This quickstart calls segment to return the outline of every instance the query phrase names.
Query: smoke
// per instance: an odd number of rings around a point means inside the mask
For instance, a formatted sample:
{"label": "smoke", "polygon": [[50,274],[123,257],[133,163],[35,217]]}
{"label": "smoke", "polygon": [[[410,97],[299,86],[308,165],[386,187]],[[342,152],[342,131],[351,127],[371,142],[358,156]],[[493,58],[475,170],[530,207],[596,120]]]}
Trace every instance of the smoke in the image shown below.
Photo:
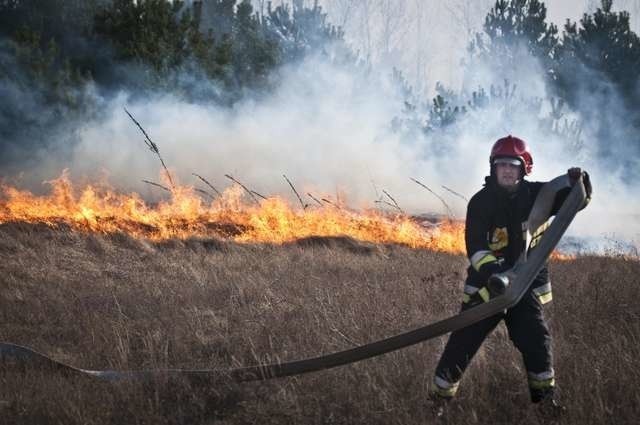
{"label": "smoke", "polygon": [[[331,63],[320,57],[315,56],[280,70],[283,83],[271,96],[247,99],[230,108],[191,103],[169,96],[142,98],[123,93],[104,103],[102,118],[79,128],[76,135],[79,141],[68,156],[41,158],[39,169],[54,174],[67,167],[76,178],[95,175],[97,171],[108,173],[110,182],[118,188],[139,192],[151,200],[165,194],[143,183],[142,179],[158,180],[161,169],[158,160],[145,146],[142,135],[124,112],[126,106],[146,130],[181,183],[199,185],[191,173],[201,174],[220,189],[232,183],[223,174],[231,174],[259,193],[282,196],[296,201],[281,174],[287,174],[301,193],[310,192],[335,199],[339,195],[354,208],[370,207],[385,188],[405,210],[416,213],[427,211],[445,213],[446,209],[438,199],[408,179],[413,176],[441,195],[458,217],[463,217],[466,205],[464,201],[446,192],[442,184],[468,197],[480,189],[488,169],[488,153],[494,140],[507,134],[514,134],[527,140],[532,146],[535,164],[532,180],[549,180],[573,165],[589,170],[595,189],[594,202],[579,216],[573,228],[575,234],[594,236],[605,234],[625,237],[638,235],[638,204],[632,195],[634,189],[613,164],[601,161],[597,154],[601,141],[589,137],[590,127],[585,128],[584,144],[578,148],[568,145],[567,141],[543,128],[526,100],[534,93],[545,98],[544,85],[538,65],[531,57],[530,69],[537,70],[529,82],[521,82],[514,98],[470,112],[446,131],[415,135],[415,139],[409,140],[391,129],[391,118],[401,110],[403,99],[390,79],[383,75],[367,74]],[[490,82],[490,74],[478,68],[477,78]]]}
{"label": "smoke", "polygon": [[[516,84],[515,96],[511,99],[470,114],[460,123],[459,132],[464,137],[478,137],[485,142],[481,155],[489,151],[491,141],[506,134],[514,134],[529,142],[534,158],[534,171],[529,180],[546,181],[566,171],[568,167],[577,166],[589,172],[594,188],[594,198],[590,205],[578,215],[569,232],[570,237],[578,237],[589,251],[601,252],[615,250],[629,252],[629,247],[637,247],[640,241],[640,220],[638,199],[640,139],[630,122],[635,113],[627,107],[620,92],[603,75],[585,70],[575,75],[575,85],[580,88],[574,111],[564,105],[561,121],[549,120],[549,113],[553,106],[549,100],[559,96],[546,82],[544,66],[523,49],[513,49],[516,54],[515,66],[510,73],[499,72],[500,65],[488,59],[474,63],[465,76],[469,87],[499,87],[505,75]],[[574,131],[560,131],[565,121],[575,124]],[[621,241],[616,247],[611,241]]]}
{"label": "smoke", "polygon": [[[23,72],[14,52],[14,46],[5,40],[0,38],[0,97],[2,101],[0,105],[0,164],[5,165],[10,161],[18,157],[25,158],[37,151],[42,150],[46,145],[42,139],[42,128],[52,129],[61,119],[61,110],[53,105],[46,106],[47,102],[45,93],[33,84]],[[58,137],[58,134],[49,134],[54,137]]]}
{"label": "smoke", "polygon": [[386,189],[408,208],[429,209],[429,195],[410,182],[408,176],[425,177],[425,182],[436,181],[438,162],[425,157],[420,143],[404,143],[399,135],[391,132],[391,119],[401,108],[403,100],[386,76],[376,76],[331,63],[321,57],[315,56],[280,70],[280,79],[285,82],[270,95],[246,99],[229,108],[185,102],[170,96],[147,99],[134,99],[123,93],[108,104],[104,120],[84,128],[79,133],[80,141],[66,165],[75,174],[83,175],[99,168],[109,169],[110,181],[143,193],[155,190],[137,182],[159,175],[159,162],[142,142],[142,135],[122,110],[125,105],[145,128],[179,181],[188,184],[198,183],[190,173],[201,174],[220,189],[232,183],[223,174],[231,174],[259,193],[294,196],[281,174],[286,174],[302,193],[313,192],[318,196],[343,197],[354,207],[372,207],[378,190]]}
{"label": "smoke", "polygon": [[[167,195],[160,190],[143,183],[143,179],[160,181],[161,168],[157,158],[144,144],[142,135],[123,110],[127,108],[147,131],[180,183],[203,187],[191,173],[202,175],[220,190],[232,183],[223,174],[230,174],[263,195],[279,195],[298,203],[281,174],[287,174],[302,195],[311,192],[319,197],[340,198],[353,208],[378,207],[374,202],[386,189],[404,210],[411,213],[448,211],[439,199],[410,180],[416,178],[441,195],[456,217],[464,217],[466,203],[443,189],[442,184],[469,198],[480,189],[488,170],[488,154],[495,139],[511,133],[530,142],[535,162],[531,180],[545,181],[565,172],[570,166],[579,166],[590,172],[595,194],[590,206],[579,214],[570,231],[574,237],[628,241],[637,244],[640,239],[640,222],[637,180],[631,180],[624,167],[638,167],[637,151],[613,132],[610,140],[602,140],[602,125],[615,126],[628,112],[612,90],[582,93],[581,110],[565,111],[568,118],[592,117],[582,128],[581,144],[576,144],[547,125],[541,125],[551,106],[544,100],[553,95],[544,79],[544,69],[534,58],[523,54],[518,63],[523,70],[513,97],[495,98],[486,107],[471,109],[450,126],[427,133],[393,131],[392,120],[403,110],[405,98],[387,73],[362,70],[352,65],[337,64],[318,54],[277,70],[279,83],[272,93],[245,97],[231,107],[188,101],[176,95],[144,95],[123,91],[116,93],[92,93],[97,111],[87,122],[76,122],[64,131],[32,136],[46,141],[47,149],[32,149],[27,162],[14,162],[2,171],[5,176],[24,172],[21,185],[43,189],[39,182],[53,178],[67,167],[75,180],[93,180],[106,173],[111,184],[123,191],[136,191],[151,201]],[[490,62],[477,65],[468,76],[471,87],[503,86],[504,82]],[[41,108],[33,93],[22,88],[19,95],[27,99],[20,113],[38,115]],[[213,90],[211,84],[185,73],[179,77],[188,82],[193,92]],[[606,123],[587,113],[602,103],[607,105]],[[601,156],[602,146],[616,146],[611,156]],[[18,97],[18,93],[4,85],[2,91]],[[597,82],[584,81],[583,88]]]}

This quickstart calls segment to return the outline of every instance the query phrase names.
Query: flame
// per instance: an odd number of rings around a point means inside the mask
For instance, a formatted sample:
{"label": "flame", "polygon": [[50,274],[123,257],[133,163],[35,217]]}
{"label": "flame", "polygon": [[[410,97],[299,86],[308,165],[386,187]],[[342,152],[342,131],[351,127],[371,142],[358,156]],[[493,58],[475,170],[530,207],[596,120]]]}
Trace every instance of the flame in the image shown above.
{"label": "flame", "polygon": [[50,195],[41,196],[6,185],[0,185],[0,223],[16,221],[54,225],[65,224],[78,231],[109,233],[124,232],[136,237],[158,240],[197,237],[221,237],[244,243],[271,243],[280,244],[311,236],[348,236],[358,240],[376,243],[395,243],[420,248],[459,254],[464,252],[464,223],[448,220],[436,226],[424,227],[417,219],[404,215],[391,215],[375,210],[354,211],[340,206],[309,207],[303,210],[294,208],[283,198],[271,197],[255,205],[244,202],[244,190],[235,184],[223,192],[222,196],[208,203],[198,195],[193,187],[179,185],[172,189],[170,199],[154,205],[148,204],[136,193],[126,194],[118,193],[106,185],[88,185],[81,189],[74,188],[66,169],[59,178],[47,182],[52,188]]}
{"label": "flame", "polygon": [[571,261],[576,259],[578,257],[574,254],[571,254],[559,252],[558,250],[553,250],[550,256],[550,259],[557,261]]}

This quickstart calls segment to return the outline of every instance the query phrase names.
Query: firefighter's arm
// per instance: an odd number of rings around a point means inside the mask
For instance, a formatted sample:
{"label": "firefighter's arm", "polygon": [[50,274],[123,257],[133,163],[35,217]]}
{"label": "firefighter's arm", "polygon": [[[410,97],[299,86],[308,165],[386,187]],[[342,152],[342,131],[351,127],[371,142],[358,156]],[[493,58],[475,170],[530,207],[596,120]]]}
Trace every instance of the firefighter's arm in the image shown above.
{"label": "firefighter's arm", "polygon": [[503,267],[494,254],[488,245],[488,234],[490,230],[490,221],[485,207],[481,205],[475,197],[469,203],[467,210],[465,233],[465,238],[467,253],[469,259],[472,267],[478,272],[482,280],[486,282],[491,275],[503,271]]}

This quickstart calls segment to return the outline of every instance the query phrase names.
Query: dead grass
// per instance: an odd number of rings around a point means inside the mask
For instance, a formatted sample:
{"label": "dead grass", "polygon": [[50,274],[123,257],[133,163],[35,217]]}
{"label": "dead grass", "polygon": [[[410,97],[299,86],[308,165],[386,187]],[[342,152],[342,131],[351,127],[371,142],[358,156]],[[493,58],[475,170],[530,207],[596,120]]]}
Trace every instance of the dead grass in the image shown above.
{"label": "dead grass", "polygon": [[[12,223],[0,225],[0,340],[26,345],[83,368],[227,368],[279,360],[292,360],[340,350],[412,329],[457,312],[466,263],[462,257],[392,246],[364,244],[345,238],[310,238],[287,246],[239,245],[217,240],[194,240],[157,243],[136,240],[124,235],[86,235],[60,228]],[[442,338],[359,363],[318,373],[260,383],[235,384],[225,380],[204,384],[164,380],[150,383],[103,384],[88,379],[54,376],[42,371],[5,366],[0,374],[0,413],[4,423],[86,424],[239,423],[297,423],[326,424],[359,423],[412,424],[432,422],[432,412],[426,400],[432,373],[446,339]],[[640,290],[637,284],[640,262],[621,258],[582,257],[572,261],[552,263],[555,301],[547,308],[555,338],[556,370],[562,397],[570,412],[559,423],[635,423],[640,411]],[[502,326],[489,338],[464,380],[460,395],[443,423],[539,423],[534,409],[529,406],[525,375],[517,352],[511,346]]]}

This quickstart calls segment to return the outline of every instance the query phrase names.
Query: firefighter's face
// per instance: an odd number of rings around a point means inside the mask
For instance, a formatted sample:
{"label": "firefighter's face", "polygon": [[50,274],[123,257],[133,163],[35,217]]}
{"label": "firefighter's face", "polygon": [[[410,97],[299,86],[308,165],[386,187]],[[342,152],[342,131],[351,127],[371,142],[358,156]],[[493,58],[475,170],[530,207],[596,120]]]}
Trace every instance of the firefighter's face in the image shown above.
{"label": "firefighter's face", "polygon": [[504,188],[510,191],[515,190],[520,182],[521,174],[521,167],[520,163],[516,164],[504,162],[502,163],[496,163],[495,166],[496,178],[499,185]]}

